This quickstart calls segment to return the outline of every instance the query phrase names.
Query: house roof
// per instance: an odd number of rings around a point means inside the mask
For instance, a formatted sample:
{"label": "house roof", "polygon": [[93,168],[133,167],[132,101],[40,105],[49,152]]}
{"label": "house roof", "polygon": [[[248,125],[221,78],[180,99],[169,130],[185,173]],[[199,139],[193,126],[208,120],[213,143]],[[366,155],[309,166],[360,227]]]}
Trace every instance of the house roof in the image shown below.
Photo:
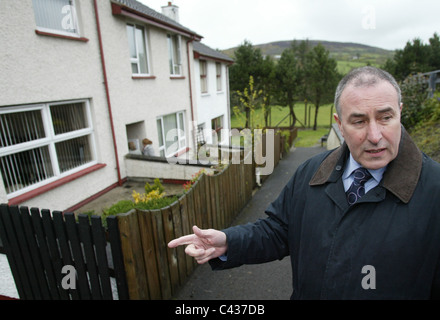
{"label": "house roof", "polygon": [[127,16],[144,21],[146,23],[161,27],[165,29],[174,31],[195,39],[197,40],[201,40],[202,36],[191,30],[182,25],[176,21],[160,13],[137,1],[133,0],[111,0],[112,4],[112,10],[113,14]]}
{"label": "house roof", "polygon": [[204,58],[216,60],[219,60],[223,62],[229,63],[233,63],[235,61],[227,55],[219,51],[213,49],[201,43],[202,42],[195,41],[194,43],[193,41],[193,46],[194,54],[195,58]]}

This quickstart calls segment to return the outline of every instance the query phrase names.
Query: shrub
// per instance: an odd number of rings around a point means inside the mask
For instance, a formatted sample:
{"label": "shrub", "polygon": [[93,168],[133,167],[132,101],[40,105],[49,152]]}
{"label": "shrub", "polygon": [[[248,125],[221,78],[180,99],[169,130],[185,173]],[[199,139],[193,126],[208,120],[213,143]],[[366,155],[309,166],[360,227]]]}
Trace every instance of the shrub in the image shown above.
{"label": "shrub", "polygon": [[424,101],[427,99],[428,91],[427,92],[428,87],[426,82],[426,78],[421,75],[411,75],[406,78],[400,85],[402,93],[402,97],[403,107],[401,117],[401,121],[406,129],[410,129],[416,126],[419,122],[423,120],[430,111],[424,104]]}
{"label": "shrub", "polygon": [[103,224],[106,225],[106,218],[110,215],[114,215],[128,212],[133,209],[150,210],[163,208],[169,205],[178,200],[178,196],[167,197],[164,192],[164,188],[161,183],[159,179],[155,179],[153,186],[148,183],[145,184],[145,190],[146,192],[142,194],[137,192],[134,190],[132,194],[133,200],[123,200],[119,201],[108,208],[103,209],[102,220],[103,218]]}
{"label": "shrub", "polygon": [[154,183],[155,184],[151,185],[148,183],[146,183],[144,189],[145,187],[145,193],[148,194],[153,191],[156,190],[157,190],[159,194],[162,194],[164,192],[164,188],[160,182],[160,181],[157,177],[155,180],[154,178]]}

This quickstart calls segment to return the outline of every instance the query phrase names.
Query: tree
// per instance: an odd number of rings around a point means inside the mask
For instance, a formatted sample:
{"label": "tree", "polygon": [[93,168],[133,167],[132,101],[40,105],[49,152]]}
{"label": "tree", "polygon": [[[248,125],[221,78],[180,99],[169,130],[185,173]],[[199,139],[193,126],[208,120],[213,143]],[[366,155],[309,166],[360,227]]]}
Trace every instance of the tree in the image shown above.
{"label": "tree", "polygon": [[333,97],[337,82],[337,81],[340,76],[337,71],[337,64],[335,60],[329,57],[329,51],[325,49],[322,44],[317,44],[310,53],[310,66],[309,71],[310,78],[311,100],[315,105],[315,113],[313,130],[317,130],[317,120],[319,107],[323,103],[330,102]]}
{"label": "tree", "polygon": [[297,47],[295,40],[292,45],[295,51],[297,59],[298,66],[297,68],[298,72],[299,84],[299,100],[304,101],[305,105],[305,109],[304,126],[306,125],[307,121],[307,109],[308,101],[310,98],[310,74],[309,70],[310,60],[310,46],[308,40],[302,40]]}
{"label": "tree", "polygon": [[395,54],[394,59],[396,63],[395,70],[395,76],[400,80],[405,79],[408,75],[420,72],[426,72],[430,69],[428,60],[429,56],[429,46],[424,44],[418,37],[411,42],[409,40],[403,50],[397,50]]}
{"label": "tree", "polygon": [[261,76],[262,71],[263,57],[260,50],[258,48],[254,48],[251,42],[246,40],[234,51],[234,64],[230,68],[229,74],[230,80],[230,86],[231,92],[242,91],[248,86],[249,82],[249,77],[252,76],[257,84]]}
{"label": "tree", "polygon": [[431,71],[440,69],[440,39],[438,34],[434,33],[433,37],[429,39],[430,46],[429,59],[429,65],[431,68],[430,72]]}
{"label": "tree", "polygon": [[[253,116],[255,111],[258,107],[263,107],[263,113],[266,106],[266,98],[263,94],[263,89],[256,89],[254,85],[254,77],[250,75],[248,85],[243,91],[237,91],[240,103],[243,108],[245,112],[245,128],[255,128],[255,120]],[[238,106],[234,106],[233,111],[235,115],[239,118],[243,118],[241,110]]]}
{"label": "tree", "polygon": [[275,95],[277,87],[276,82],[276,70],[275,63],[269,55],[264,58],[262,65],[261,75],[260,82],[260,86],[262,90],[262,96],[266,97],[266,101],[265,106],[263,112],[264,116],[265,126],[268,127],[269,125],[269,116],[271,108],[272,96]]}
{"label": "tree", "polygon": [[429,40],[429,44],[425,44],[418,38],[407,42],[404,48],[396,51],[394,55],[393,59],[388,59],[382,68],[391,73],[398,81],[402,81],[410,75],[414,74],[427,72],[440,69],[440,39],[437,33],[435,33]]}
{"label": "tree", "polygon": [[279,102],[286,105],[289,107],[290,115],[290,125],[294,126],[296,122],[296,116],[293,108],[296,100],[299,93],[300,85],[300,81],[298,69],[298,65],[294,48],[292,47],[284,50],[278,63],[276,69],[276,75],[278,87],[277,89]]}

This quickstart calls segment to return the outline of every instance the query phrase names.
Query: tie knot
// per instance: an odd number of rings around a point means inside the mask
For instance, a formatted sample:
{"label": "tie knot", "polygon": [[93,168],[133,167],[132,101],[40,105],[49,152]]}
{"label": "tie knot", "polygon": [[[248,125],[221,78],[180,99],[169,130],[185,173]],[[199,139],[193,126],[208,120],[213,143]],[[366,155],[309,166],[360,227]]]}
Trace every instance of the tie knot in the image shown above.
{"label": "tie knot", "polygon": [[355,169],[353,175],[354,179],[354,183],[357,185],[363,185],[372,177],[369,171],[366,169],[362,167],[361,167],[357,169]]}

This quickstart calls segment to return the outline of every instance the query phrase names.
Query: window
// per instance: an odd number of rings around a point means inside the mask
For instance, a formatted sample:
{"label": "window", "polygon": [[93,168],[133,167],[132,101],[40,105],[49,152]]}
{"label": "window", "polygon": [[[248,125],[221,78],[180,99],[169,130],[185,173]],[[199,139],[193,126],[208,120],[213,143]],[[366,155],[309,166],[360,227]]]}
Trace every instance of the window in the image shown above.
{"label": "window", "polygon": [[223,116],[221,116],[211,120],[212,134],[212,139],[213,143],[220,143],[222,140],[222,136],[223,120]]}
{"label": "window", "polygon": [[217,91],[222,91],[222,68],[221,63],[216,62],[216,75],[217,87]]}
{"label": "window", "polygon": [[162,157],[168,157],[173,156],[180,151],[186,149],[186,133],[184,121],[184,112],[179,112],[159,117],[157,120],[157,126],[159,141],[159,152]]}
{"label": "window", "polygon": [[205,123],[204,123],[197,126],[197,133],[196,138],[198,147],[199,146],[204,145],[206,142],[204,131],[205,131]]}
{"label": "window", "polygon": [[79,29],[77,12],[74,0],[33,0],[33,5],[35,18],[38,30],[57,33],[70,36],[79,36]]}
{"label": "window", "polygon": [[200,60],[200,79],[201,89],[201,93],[208,93],[208,87],[207,68],[207,62],[204,60]]}
{"label": "window", "polygon": [[8,197],[14,197],[96,163],[94,154],[93,129],[91,123],[89,105],[87,101],[75,101],[70,103],[56,104],[49,104],[9,108],[0,111],[0,171]]}
{"label": "window", "polygon": [[146,35],[145,28],[128,24],[127,27],[127,33],[129,45],[130,58],[132,70],[132,73],[137,75],[142,74],[149,74],[149,65],[148,60]]}
{"label": "window", "polygon": [[181,75],[182,73],[181,59],[180,48],[180,36],[176,35],[172,35],[168,34],[167,36],[169,53],[169,60],[170,74],[173,75]]}

